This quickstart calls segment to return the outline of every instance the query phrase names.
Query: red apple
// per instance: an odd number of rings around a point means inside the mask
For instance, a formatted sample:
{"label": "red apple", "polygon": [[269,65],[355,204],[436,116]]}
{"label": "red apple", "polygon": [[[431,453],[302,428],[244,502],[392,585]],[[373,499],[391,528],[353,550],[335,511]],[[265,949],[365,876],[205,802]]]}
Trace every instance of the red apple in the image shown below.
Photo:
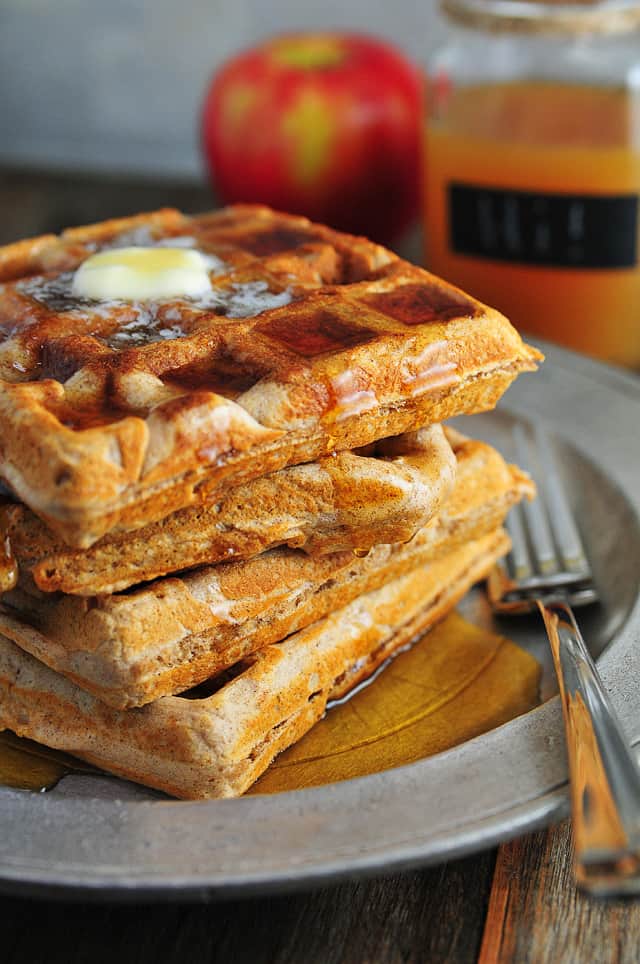
{"label": "red apple", "polygon": [[384,242],[392,242],[410,223],[419,209],[420,132],[422,120],[422,79],[417,69],[389,44],[357,34],[288,34],[270,40],[228,61],[214,77],[203,107],[203,142],[216,192],[222,203],[260,202]]}

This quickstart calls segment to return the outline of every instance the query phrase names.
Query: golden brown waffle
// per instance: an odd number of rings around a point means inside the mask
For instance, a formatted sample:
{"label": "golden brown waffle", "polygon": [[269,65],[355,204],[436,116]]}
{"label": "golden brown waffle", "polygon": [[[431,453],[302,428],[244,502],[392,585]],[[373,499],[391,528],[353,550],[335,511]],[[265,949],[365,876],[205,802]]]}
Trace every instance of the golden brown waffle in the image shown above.
{"label": "golden brown waffle", "polygon": [[509,544],[505,534],[498,531],[450,553],[427,567],[419,567],[280,642],[266,647],[233,668],[231,673],[180,696],[166,697],[144,707],[122,711],[108,707],[0,636],[0,726],[76,755],[114,773],[183,798],[229,797],[241,794],[261,775],[277,754],[300,738],[324,713],[328,699],[340,697],[418,635],[446,615],[476,579],[484,577]]}
{"label": "golden brown waffle", "polygon": [[112,593],[171,572],[230,559],[244,559],[283,544],[313,552],[333,552],[349,548],[364,552],[376,544],[408,540],[440,510],[453,485],[456,460],[441,426],[437,425],[377,443],[368,454],[344,452],[305,465],[291,466],[223,492],[218,502],[192,506],[134,532],[110,534],[85,551],[66,546],[23,504],[6,505],[0,513],[15,558],[23,575],[29,574],[41,590],[87,595]]}
{"label": "golden brown waffle", "polygon": [[159,581],[126,594],[88,599],[65,596],[34,596],[19,590],[6,595],[0,611],[0,630],[27,651],[117,708],[136,706],[184,689],[221,672],[259,648],[279,640],[404,573],[499,528],[513,503],[534,493],[532,482],[486,444],[454,434],[450,434],[457,458],[456,484],[440,516],[406,545],[379,545],[362,559],[347,551],[319,557],[288,549],[275,549],[247,562],[234,562]]}
{"label": "golden brown waffle", "polygon": [[[169,210],[21,242],[0,250],[0,419],[3,425],[0,474],[18,496],[70,545],[86,548],[110,530],[128,530],[160,519],[198,499],[215,499],[222,485],[238,484],[290,464],[312,461],[332,451],[350,449],[458,414],[491,408],[519,372],[535,368],[541,354],[525,345],[504,317],[433,276],[372,243],[260,207],[246,205],[191,219]],[[213,291],[205,300],[131,304],[78,301],[71,296],[72,271],[95,249],[116,245],[163,243],[196,247],[209,256]]]}

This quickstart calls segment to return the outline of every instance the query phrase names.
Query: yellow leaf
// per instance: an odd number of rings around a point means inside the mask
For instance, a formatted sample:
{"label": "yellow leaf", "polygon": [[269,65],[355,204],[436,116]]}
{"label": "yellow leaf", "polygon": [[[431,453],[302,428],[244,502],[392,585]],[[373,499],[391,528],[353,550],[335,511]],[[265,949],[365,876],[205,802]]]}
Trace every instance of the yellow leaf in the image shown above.
{"label": "yellow leaf", "polygon": [[39,791],[51,788],[66,774],[74,772],[96,772],[93,767],[67,755],[43,746],[30,740],[18,737],[8,731],[1,731],[0,736],[0,785],[21,789]]}
{"label": "yellow leaf", "polygon": [[339,781],[411,763],[452,747],[522,714],[537,704],[540,667],[534,658],[506,639],[473,626],[454,613],[408,651],[399,655],[370,686],[362,689],[345,702],[333,708],[305,737],[278,757],[249,793],[273,793]]}

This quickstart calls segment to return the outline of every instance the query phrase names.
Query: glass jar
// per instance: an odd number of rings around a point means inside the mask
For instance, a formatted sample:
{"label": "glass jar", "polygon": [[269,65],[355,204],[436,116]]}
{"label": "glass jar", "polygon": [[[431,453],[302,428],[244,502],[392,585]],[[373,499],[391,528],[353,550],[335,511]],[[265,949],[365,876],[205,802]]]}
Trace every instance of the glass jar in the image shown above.
{"label": "glass jar", "polygon": [[430,269],[504,311],[518,327],[598,357],[640,369],[640,1],[445,0],[442,5],[452,22],[451,39],[432,59],[429,72],[424,183],[426,262]]}

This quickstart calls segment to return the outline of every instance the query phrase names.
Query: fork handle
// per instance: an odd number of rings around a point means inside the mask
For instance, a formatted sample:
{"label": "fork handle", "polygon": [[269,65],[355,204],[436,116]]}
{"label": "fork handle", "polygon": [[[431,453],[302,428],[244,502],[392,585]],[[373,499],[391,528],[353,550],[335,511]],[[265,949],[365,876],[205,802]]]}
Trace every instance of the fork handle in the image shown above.
{"label": "fork handle", "polygon": [[570,606],[564,602],[538,600],[550,642],[561,694],[567,744],[573,818],[575,875],[579,886],[594,894],[609,896],[640,893],[640,770],[578,627]]}

